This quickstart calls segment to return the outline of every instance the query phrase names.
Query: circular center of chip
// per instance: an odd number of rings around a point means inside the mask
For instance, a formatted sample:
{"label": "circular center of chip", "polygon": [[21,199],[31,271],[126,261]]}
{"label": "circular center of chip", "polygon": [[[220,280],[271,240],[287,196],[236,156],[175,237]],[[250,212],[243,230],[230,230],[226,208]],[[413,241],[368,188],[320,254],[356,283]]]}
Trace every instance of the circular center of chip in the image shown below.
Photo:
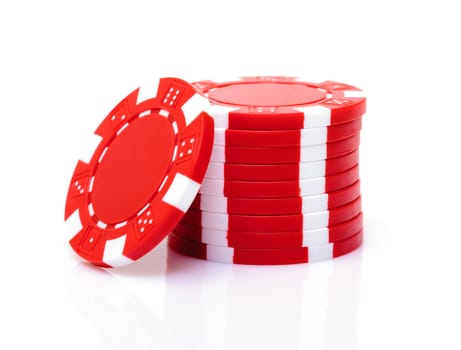
{"label": "circular center of chip", "polygon": [[267,107],[288,106],[305,105],[318,102],[326,98],[326,92],[315,87],[302,83],[291,82],[289,83],[274,82],[252,83],[248,83],[242,82],[216,88],[208,92],[209,98],[217,102],[234,105],[245,106],[256,106]]}
{"label": "circular center of chip", "polygon": [[109,146],[96,170],[91,200],[97,218],[107,224],[115,224],[123,222],[129,219],[145,206],[146,204],[157,191],[169,169],[175,144],[173,128],[167,119],[153,112],[152,114],[135,120],[113,140]]}

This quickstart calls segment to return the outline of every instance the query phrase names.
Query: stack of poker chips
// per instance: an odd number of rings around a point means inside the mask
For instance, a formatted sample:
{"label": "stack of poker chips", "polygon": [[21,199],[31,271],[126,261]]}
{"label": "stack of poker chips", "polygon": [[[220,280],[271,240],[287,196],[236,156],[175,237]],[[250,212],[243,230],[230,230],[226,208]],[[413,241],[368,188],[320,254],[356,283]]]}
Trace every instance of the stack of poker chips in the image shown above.
{"label": "stack of poker chips", "polygon": [[348,85],[329,81],[317,84],[286,77],[253,77],[225,83],[206,81],[193,84],[212,104],[211,114],[215,122],[214,144],[210,163],[200,190],[191,207],[169,237],[169,246],[182,254],[213,261],[242,264],[288,264],[309,262],[329,259],[349,253],[358,248],[363,239],[361,201],[359,174],[359,151],[361,120],[366,108],[366,100],[359,89]]}

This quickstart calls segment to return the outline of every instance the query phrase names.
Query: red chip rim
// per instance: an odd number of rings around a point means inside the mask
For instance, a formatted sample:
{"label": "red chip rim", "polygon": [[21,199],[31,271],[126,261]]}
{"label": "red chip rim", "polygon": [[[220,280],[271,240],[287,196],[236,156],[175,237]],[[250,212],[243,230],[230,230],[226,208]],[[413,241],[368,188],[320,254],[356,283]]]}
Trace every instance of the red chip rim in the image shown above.
{"label": "red chip rim", "polygon": [[362,124],[361,118],[354,120],[346,123],[324,127],[320,127],[295,130],[239,130],[215,128],[215,137],[214,144],[235,147],[278,147],[309,146],[339,141],[354,136],[360,132]]}
{"label": "red chip rim", "polygon": [[310,196],[299,196],[291,198],[232,198],[220,196],[203,195],[199,193],[194,200],[190,208],[204,211],[228,214],[243,215],[290,215],[303,213],[309,213],[333,209],[347,204],[353,201],[360,196],[360,180],[357,180],[354,184],[336,191]]}
{"label": "red chip rim", "polygon": [[194,209],[190,208],[180,222],[195,226],[199,226],[211,229],[240,232],[250,231],[255,232],[299,231],[312,230],[332,226],[350,220],[361,212],[361,196],[342,206],[327,210],[316,212],[288,215],[247,215],[225,214]]}
{"label": "red chip rim", "polygon": [[342,156],[317,161],[300,163],[263,165],[253,164],[233,164],[209,161],[206,177],[209,178],[242,181],[283,181],[305,179],[318,177],[332,175],[348,170],[358,164],[359,158],[359,151],[355,150]]}
{"label": "red chip rim", "polygon": [[184,223],[180,223],[171,231],[176,235],[194,241],[214,245],[248,249],[265,249],[288,248],[301,247],[326,244],[342,240],[352,236],[363,229],[363,216],[360,212],[358,215],[351,219],[326,228],[302,231],[264,232],[238,232],[204,228],[199,226],[195,226]]}
{"label": "red chip rim", "polygon": [[199,191],[200,194],[215,196],[224,196],[230,198],[287,198],[301,196],[305,197],[339,190],[347,187],[356,182],[359,178],[359,164],[343,172],[328,176],[308,179],[281,181],[248,181],[222,180],[209,178],[205,178]]}
{"label": "red chip rim", "polygon": [[348,154],[358,149],[360,144],[360,134],[356,134],[348,138],[326,144],[321,144],[308,146],[288,147],[245,147],[214,145],[211,157],[211,162],[220,162],[230,164],[258,164],[262,165],[277,164],[303,163],[334,158]]}
{"label": "red chip rim", "polygon": [[79,161],[74,171],[68,192],[65,209],[65,220],[75,222],[69,218],[77,215],[81,228],[69,242],[78,255],[96,265],[106,267],[122,266],[138,259],[155,247],[181,219],[189,207],[198,191],[209,162],[213,143],[214,127],[213,119],[207,114],[209,103],[187,82],[174,78],[162,78],[159,83],[156,97],[138,102],[138,88],[119,103],[100,124],[95,133],[102,138],[89,163]]}
{"label": "red chip rim", "polygon": [[169,247],[177,252],[188,256],[216,262],[232,264],[269,265],[295,264],[329,260],[349,253],[359,248],[363,240],[363,230],[354,235],[343,240],[332,243],[316,246],[292,248],[280,249],[244,249],[216,246],[193,241],[183,238],[174,234],[170,234],[168,238],[168,243]]}

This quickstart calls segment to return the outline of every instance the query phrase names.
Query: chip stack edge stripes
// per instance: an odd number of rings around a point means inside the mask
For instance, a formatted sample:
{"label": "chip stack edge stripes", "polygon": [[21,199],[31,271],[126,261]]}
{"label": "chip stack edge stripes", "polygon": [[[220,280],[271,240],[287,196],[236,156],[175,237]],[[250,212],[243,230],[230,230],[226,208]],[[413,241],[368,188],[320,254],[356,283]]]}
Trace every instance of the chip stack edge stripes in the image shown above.
{"label": "chip stack edge stripes", "polygon": [[192,84],[213,104],[211,114],[215,124],[215,135],[211,159],[200,190],[191,207],[169,236],[168,242],[172,249],[189,256],[219,262],[241,264],[288,264],[312,262],[334,258],[351,252],[361,246],[363,235],[359,172],[359,152],[361,121],[366,109],[366,100],[360,90],[349,85],[328,81],[318,84],[287,77],[247,77],[233,82],[218,83],[205,81]]}

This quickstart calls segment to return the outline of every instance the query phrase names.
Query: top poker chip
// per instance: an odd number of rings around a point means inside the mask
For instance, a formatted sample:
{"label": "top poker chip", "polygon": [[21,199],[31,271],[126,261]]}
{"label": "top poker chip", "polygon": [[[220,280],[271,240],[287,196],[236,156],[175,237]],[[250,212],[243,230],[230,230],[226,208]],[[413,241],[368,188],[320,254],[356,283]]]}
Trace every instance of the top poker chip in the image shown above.
{"label": "top poker chip", "polygon": [[214,126],[213,119],[206,113],[210,108],[208,100],[199,94],[190,84],[176,78],[165,78],[160,80],[156,96],[143,101],[138,100],[139,88],[131,93],[116,106],[102,122],[95,133],[102,138],[88,164],[82,161],[78,162],[73,174],[68,191],[65,210],[65,220],[78,215],[78,221],[81,226],[69,243],[78,255],[96,265],[107,267],[125,265],[143,256],[165,238],[181,219],[198,192],[209,162],[213,144]]}
{"label": "top poker chip", "polygon": [[352,86],[330,81],[319,83],[312,83],[299,81],[291,77],[245,77],[240,80],[221,83],[210,81],[203,81],[192,83],[212,102],[212,115],[215,120],[216,128],[239,130],[295,130],[329,126],[344,123],[358,119],[366,112],[366,100],[363,96],[362,91]]}

